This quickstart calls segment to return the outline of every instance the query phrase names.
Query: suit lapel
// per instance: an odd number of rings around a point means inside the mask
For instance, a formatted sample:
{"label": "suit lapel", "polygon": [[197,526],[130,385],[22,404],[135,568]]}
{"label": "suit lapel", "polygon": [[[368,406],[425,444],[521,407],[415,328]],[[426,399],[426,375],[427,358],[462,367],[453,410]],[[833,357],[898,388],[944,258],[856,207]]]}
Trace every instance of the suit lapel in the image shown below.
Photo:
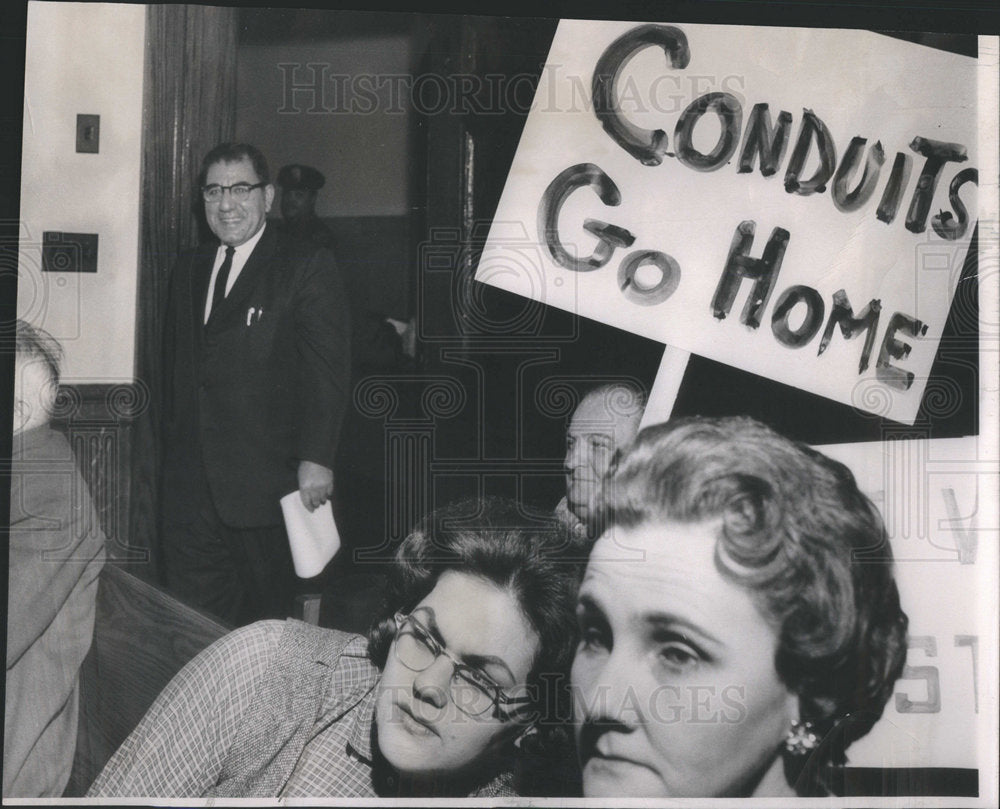
{"label": "suit lapel", "polygon": [[192,317],[196,335],[195,344],[199,344],[204,321],[204,315],[207,297],[207,293],[218,245],[204,245],[198,252],[194,258],[191,277],[191,295]]}

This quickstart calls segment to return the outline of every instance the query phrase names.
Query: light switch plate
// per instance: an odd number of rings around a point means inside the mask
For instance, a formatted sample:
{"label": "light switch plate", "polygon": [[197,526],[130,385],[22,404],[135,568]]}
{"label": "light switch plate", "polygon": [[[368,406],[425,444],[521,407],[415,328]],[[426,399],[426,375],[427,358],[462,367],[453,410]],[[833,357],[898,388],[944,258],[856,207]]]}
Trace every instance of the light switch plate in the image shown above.
{"label": "light switch plate", "polygon": [[99,153],[100,122],[100,115],[78,114],[76,128],[76,153]]}

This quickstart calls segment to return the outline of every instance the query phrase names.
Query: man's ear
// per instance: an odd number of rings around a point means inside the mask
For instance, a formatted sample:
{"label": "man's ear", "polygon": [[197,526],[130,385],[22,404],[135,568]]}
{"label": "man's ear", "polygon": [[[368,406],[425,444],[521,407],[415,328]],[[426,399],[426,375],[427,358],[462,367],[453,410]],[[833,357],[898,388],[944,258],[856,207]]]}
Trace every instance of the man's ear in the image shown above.
{"label": "man's ear", "polygon": [[275,195],[275,189],[274,185],[269,183],[264,187],[265,209],[265,213],[269,213],[272,207]]}

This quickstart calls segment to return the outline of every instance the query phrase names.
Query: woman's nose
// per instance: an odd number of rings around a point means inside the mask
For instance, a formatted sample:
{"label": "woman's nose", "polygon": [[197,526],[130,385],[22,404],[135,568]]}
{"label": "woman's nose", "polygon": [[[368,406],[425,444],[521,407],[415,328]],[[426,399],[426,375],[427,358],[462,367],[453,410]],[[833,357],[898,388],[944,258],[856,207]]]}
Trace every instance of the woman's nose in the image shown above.
{"label": "woman's nose", "polygon": [[599,664],[587,667],[579,688],[580,707],[587,721],[594,724],[618,725],[623,729],[644,724],[644,713],[640,692],[644,690],[636,675],[640,670],[636,660],[619,650],[614,650]]}
{"label": "woman's nose", "polygon": [[451,678],[453,671],[453,664],[443,655],[437,658],[430,667],[416,674],[413,683],[413,692],[416,697],[441,709],[447,704]]}

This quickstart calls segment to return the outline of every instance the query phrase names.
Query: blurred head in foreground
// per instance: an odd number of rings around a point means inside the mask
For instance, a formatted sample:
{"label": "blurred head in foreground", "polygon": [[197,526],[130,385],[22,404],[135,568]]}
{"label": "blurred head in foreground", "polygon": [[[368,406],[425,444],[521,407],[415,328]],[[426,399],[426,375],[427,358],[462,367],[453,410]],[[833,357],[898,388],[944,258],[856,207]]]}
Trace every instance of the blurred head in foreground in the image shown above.
{"label": "blurred head in foreground", "polygon": [[16,322],[16,342],[13,434],[17,435],[28,430],[48,423],[57,395],[60,376],[60,366],[63,353],[60,344],[47,332],[19,318]]}
{"label": "blurred head in foreground", "polygon": [[843,763],[843,750],[878,720],[905,661],[907,619],[900,606],[884,524],[846,467],[747,418],[683,419],[645,429],[607,473],[597,518],[604,531],[594,546],[581,589],[577,613],[581,638],[572,668],[574,715],[586,797],[654,797],[775,796],[822,792],[822,786],[807,782],[827,763]]}

